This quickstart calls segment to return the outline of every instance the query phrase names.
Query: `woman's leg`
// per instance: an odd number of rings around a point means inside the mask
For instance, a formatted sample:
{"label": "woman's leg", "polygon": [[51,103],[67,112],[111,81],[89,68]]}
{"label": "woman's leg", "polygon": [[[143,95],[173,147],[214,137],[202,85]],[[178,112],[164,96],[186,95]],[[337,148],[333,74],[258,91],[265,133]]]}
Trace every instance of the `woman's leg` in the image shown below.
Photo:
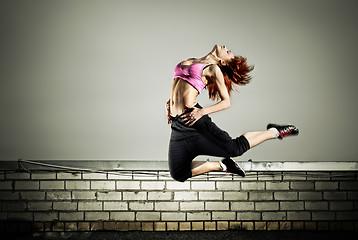
{"label": "woman's leg", "polygon": [[248,132],[242,135],[248,140],[248,141],[250,145],[250,149],[251,148],[267,140],[271,139],[276,138],[276,134],[272,131],[268,130],[264,131],[254,132]]}
{"label": "woman's leg", "polygon": [[205,161],[207,162],[201,161],[193,161],[191,164],[191,168],[192,176],[196,176],[210,172],[215,171],[222,171],[222,168],[219,162],[213,162]]}
{"label": "woman's leg", "polygon": [[[242,135],[248,140],[250,147],[250,148],[254,147],[263,142],[267,140],[277,138],[276,133],[270,130],[265,130],[267,131],[249,132],[248,132]],[[191,163],[191,166],[192,176],[195,176],[214,171],[222,171],[222,168],[219,162],[211,162],[195,161]]]}
{"label": "woman's leg", "polygon": [[[281,125],[275,125],[279,130],[276,129],[276,131],[271,129],[269,130],[253,132],[248,132],[243,134],[241,138],[246,139],[250,147],[250,148],[254,147],[263,142],[267,140],[272,139],[279,138],[281,132],[290,132],[285,135],[294,135],[298,134],[298,130],[295,126],[287,125],[279,126]],[[191,163],[191,168],[192,176],[195,176],[203,174],[214,171],[223,171],[220,162],[209,162],[197,161]],[[221,147],[217,146],[212,142],[207,140],[205,137],[201,139],[206,141],[199,143],[205,150],[197,155],[206,155],[219,156],[218,152],[222,152]],[[242,176],[245,176],[244,170],[236,163],[232,160],[223,154],[222,157],[229,159],[228,162],[230,166],[229,172],[236,173]],[[220,141],[229,137],[231,141],[231,139],[227,133],[217,128],[215,124],[212,124],[211,127],[216,133],[221,135]],[[242,148],[244,149],[242,153],[248,151],[248,146]],[[242,141],[237,141],[241,139],[239,138],[231,142],[240,142],[242,145]],[[217,154],[213,154],[214,151]],[[226,165],[223,161],[222,162]]]}
{"label": "woman's leg", "polygon": [[[214,162],[206,161],[194,161],[191,163],[191,167],[192,177],[215,171],[221,171],[223,170],[219,162],[218,161]],[[254,132],[250,132],[243,134],[248,141],[250,145],[250,149],[251,148],[261,143],[266,140],[276,138],[276,136],[274,132],[268,130],[266,131]]]}

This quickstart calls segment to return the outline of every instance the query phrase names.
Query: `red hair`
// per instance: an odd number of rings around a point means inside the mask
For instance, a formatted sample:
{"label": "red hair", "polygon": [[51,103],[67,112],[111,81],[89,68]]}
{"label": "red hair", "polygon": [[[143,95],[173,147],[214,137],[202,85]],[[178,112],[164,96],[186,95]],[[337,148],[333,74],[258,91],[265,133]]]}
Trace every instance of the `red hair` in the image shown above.
{"label": "red hair", "polygon": [[[247,58],[240,56],[236,56],[229,60],[226,65],[218,64],[218,65],[222,72],[224,77],[224,81],[230,97],[233,88],[237,91],[237,85],[245,85],[250,82],[252,77],[248,73],[253,70],[255,66],[251,66],[247,64]],[[213,100],[220,99],[219,90],[216,84],[208,84],[207,89],[209,94],[209,98]]]}

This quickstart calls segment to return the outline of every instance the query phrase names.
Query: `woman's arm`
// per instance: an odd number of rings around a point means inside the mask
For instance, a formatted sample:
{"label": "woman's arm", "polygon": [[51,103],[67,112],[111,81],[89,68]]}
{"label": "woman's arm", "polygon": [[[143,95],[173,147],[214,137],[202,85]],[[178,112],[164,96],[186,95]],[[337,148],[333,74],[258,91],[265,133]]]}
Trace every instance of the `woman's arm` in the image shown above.
{"label": "woman's arm", "polygon": [[169,125],[171,123],[170,116],[170,99],[166,102],[166,105],[167,119]]}
{"label": "woman's arm", "polygon": [[213,74],[212,78],[214,79],[214,83],[211,84],[216,84],[218,88],[221,101],[211,106],[200,109],[194,107],[192,111],[190,113],[184,114],[182,118],[187,125],[191,126],[198,120],[203,116],[209,114],[216,112],[221,111],[230,107],[230,97],[224,82],[224,77],[220,69],[217,65],[213,65]]}
{"label": "woman's arm", "polygon": [[216,112],[226,109],[230,107],[230,97],[227,89],[225,85],[224,78],[223,74],[220,69],[217,65],[213,65],[213,75],[214,73],[213,79],[216,81],[212,84],[216,84],[218,88],[221,101],[211,106],[203,108],[202,110],[204,115],[210,114]]}

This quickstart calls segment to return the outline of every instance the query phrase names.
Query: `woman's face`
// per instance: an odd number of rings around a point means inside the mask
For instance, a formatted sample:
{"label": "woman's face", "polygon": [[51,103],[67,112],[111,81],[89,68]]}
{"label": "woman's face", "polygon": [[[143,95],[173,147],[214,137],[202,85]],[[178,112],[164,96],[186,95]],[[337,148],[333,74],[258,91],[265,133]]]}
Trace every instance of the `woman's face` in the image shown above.
{"label": "woman's face", "polygon": [[215,45],[213,51],[216,52],[217,57],[224,61],[229,60],[235,57],[234,56],[234,55],[231,51],[226,48],[226,46]]}

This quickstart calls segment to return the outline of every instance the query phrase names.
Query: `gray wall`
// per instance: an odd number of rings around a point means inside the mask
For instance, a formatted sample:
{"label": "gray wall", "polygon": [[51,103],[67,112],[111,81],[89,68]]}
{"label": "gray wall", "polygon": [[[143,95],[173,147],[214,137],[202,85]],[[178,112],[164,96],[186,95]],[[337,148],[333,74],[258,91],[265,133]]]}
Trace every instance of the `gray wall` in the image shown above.
{"label": "gray wall", "polygon": [[[354,133],[357,120],[357,84],[355,71],[357,60],[358,22],[356,1],[191,1],[0,1],[0,62],[0,122],[0,160],[14,160],[18,158],[45,159],[166,159],[170,128],[166,123],[164,105],[169,96],[174,67],[179,61],[191,57],[201,57],[209,51],[215,43],[227,45],[234,53],[246,56],[250,62],[256,66],[252,83],[233,96],[231,109],[212,115],[212,119],[234,137],[246,131],[263,130],[268,122],[295,123],[301,130],[300,136],[279,141],[270,141],[252,150],[239,159],[270,160],[328,160],[357,160],[357,150]],[[211,104],[204,90],[198,101],[205,106]]]}

